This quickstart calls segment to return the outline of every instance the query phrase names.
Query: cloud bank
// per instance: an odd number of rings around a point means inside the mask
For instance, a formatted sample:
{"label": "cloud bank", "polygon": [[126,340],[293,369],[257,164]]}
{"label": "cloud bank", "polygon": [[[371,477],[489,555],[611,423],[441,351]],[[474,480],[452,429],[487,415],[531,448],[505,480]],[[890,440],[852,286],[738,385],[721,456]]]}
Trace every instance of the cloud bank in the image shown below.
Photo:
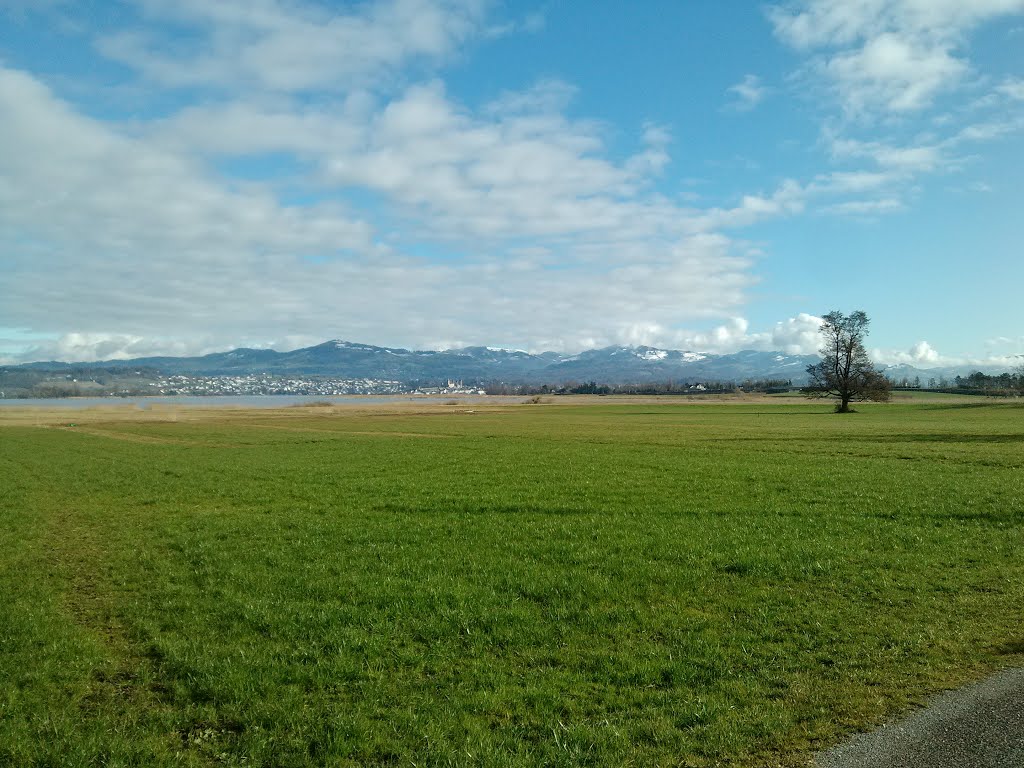
{"label": "cloud bank", "polygon": [[[227,0],[223,2],[128,0],[118,5],[119,28],[94,28],[67,3],[7,5],[22,15],[53,13],[123,75],[110,89],[145,95],[137,112],[117,119],[79,96],[90,85],[38,74],[0,62],[0,329],[20,329],[48,342],[9,342],[19,353],[79,359],[202,352],[242,345],[290,347],[333,337],[426,349],[483,343],[570,351],[617,342],[728,351],[745,348],[814,351],[816,318],[803,314],[754,332],[743,317],[770,253],[743,238],[744,228],[809,215],[872,219],[905,211],[921,178],[953,169],[973,148],[1024,128],[1018,78],[989,83],[970,125],[913,137],[857,128],[859,121],[928,110],[940,94],[963,86],[975,75],[964,40],[978,24],[1021,9],[1022,2],[828,2],[821,0],[770,6],[768,13],[776,37],[806,58],[803,75],[833,95],[838,111],[822,116],[823,168],[700,204],[665,183],[680,147],[670,127],[639,118],[625,137],[573,110],[576,86],[552,76],[471,106],[450,93],[443,70],[489,40],[544,29],[543,15],[505,19],[485,0],[380,0],[341,7],[302,0]],[[778,93],[753,72],[727,90],[735,109],[768,108]]]}

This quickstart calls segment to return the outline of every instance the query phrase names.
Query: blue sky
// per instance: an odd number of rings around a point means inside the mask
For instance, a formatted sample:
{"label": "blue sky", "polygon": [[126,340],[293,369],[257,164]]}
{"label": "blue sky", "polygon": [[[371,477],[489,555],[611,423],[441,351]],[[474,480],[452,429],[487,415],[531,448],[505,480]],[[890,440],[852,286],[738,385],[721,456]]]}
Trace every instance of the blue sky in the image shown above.
{"label": "blue sky", "polygon": [[304,0],[107,0],[103,2],[0,0],[0,362],[200,353],[245,345],[286,349],[334,338],[424,349],[480,344],[570,351],[623,342],[724,353],[746,348],[809,352],[817,348],[817,316],[833,309],[867,311],[873,322],[869,346],[879,363],[1018,365],[1023,358],[1024,216],[1024,0],[802,0],[791,2],[372,0],[357,3]]}

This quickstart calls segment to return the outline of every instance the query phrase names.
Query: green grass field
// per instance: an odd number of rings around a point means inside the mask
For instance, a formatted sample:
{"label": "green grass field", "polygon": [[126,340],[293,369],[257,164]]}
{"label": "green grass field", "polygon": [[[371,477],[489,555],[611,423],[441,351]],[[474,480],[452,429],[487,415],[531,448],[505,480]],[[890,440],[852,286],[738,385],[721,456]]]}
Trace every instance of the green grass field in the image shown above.
{"label": "green grass field", "polygon": [[60,415],[74,427],[44,428],[8,417],[0,427],[0,765],[493,766],[620,766],[805,765],[812,752],[929,694],[1024,657],[1024,407],[1009,404],[921,403],[863,406],[857,415],[834,416],[827,404],[780,401],[772,404],[472,406],[380,411],[310,409],[169,416]]}

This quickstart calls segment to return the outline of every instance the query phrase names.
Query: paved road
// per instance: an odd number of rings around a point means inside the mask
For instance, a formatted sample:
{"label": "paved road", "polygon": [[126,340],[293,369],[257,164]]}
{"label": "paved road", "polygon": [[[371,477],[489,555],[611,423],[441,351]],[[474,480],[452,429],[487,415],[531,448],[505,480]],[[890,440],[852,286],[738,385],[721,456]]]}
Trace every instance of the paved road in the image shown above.
{"label": "paved road", "polygon": [[840,746],[816,756],[817,768],[1024,768],[1024,668],[1001,672],[973,685],[937,696],[922,710],[899,722],[889,724],[870,733],[858,735]]}

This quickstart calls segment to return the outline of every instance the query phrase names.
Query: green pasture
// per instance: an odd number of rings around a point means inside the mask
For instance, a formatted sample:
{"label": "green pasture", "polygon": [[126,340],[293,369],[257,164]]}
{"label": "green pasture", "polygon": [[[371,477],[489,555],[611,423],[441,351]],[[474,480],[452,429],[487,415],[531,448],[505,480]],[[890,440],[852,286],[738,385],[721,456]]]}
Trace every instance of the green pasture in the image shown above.
{"label": "green pasture", "polygon": [[938,691],[1024,657],[1024,406],[987,402],[866,405],[855,415],[833,415],[829,404],[779,401],[770,404],[451,406],[377,412],[314,408],[158,420],[69,416],[49,427],[0,423],[0,766],[729,766],[806,765],[812,752]]}

